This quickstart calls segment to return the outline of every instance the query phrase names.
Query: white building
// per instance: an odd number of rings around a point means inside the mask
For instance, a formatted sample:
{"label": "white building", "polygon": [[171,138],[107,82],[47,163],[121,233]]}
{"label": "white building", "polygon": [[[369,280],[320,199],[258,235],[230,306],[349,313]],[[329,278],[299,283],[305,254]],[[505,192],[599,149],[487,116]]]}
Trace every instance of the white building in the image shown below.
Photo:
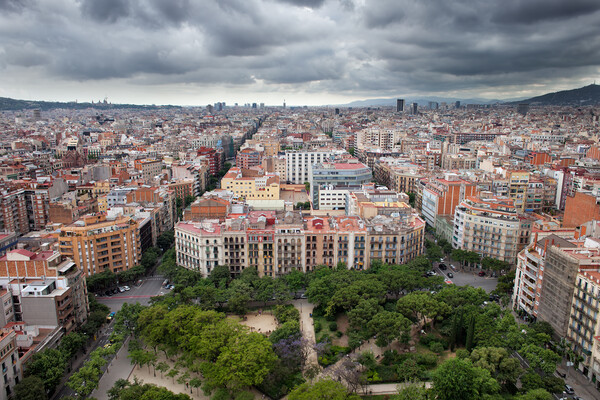
{"label": "white building", "polygon": [[324,152],[317,151],[311,152],[287,151],[285,155],[286,165],[286,181],[296,184],[304,184],[305,182],[309,182],[309,169],[313,164],[329,161],[337,155],[344,154],[345,150],[333,150]]}

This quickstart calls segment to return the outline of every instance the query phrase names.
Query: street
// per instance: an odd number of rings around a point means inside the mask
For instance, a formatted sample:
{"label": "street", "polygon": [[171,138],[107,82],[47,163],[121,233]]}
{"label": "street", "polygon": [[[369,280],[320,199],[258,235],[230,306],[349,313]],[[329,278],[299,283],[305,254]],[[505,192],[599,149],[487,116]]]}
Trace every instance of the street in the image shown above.
{"label": "street", "polygon": [[[131,290],[111,296],[96,297],[99,302],[108,306],[110,310],[115,312],[119,311],[124,303],[134,304],[137,302],[144,305],[148,305],[151,297],[163,294],[169,290],[162,288],[164,277],[155,274],[155,276],[143,279],[142,283],[139,287],[132,285]],[[119,368],[111,368],[115,363],[115,356],[111,357],[103,368],[103,371],[109,370],[101,377],[100,386],[95,392],[95,398],[106,398],[104,391],[109,389],[116,380],[120,378],[127,379],[129,373],[133,367],[129,368],[129,372],[125,373],[130,363],[127,357],[127,340],[123,347],[118,353],[117,358],[121,358],[118,363]],[[110,323],[103,326],[98,333],[97,338],[92,344],[85,358],[81,356],[74,361],[70,372],[74,372],[90,358],[89,354],[94,350],[107,344],[113,331],[114,325],[114,318]],[[53,395],[53,399],[59,399],[69,396],[76,397],[74,392],[65,385]],[[107,388],[107,383],[110,384]]]}
{"label": "street", "polygon": [[134,304],[138,302],[143,305],[148,305],[151,297],[164,294],[170,290],[162,288],[164,277],[157,275],[154,276],[143,279],[141,286],[130,285],[131,289],[132,290],[110,296],[95,297],[99,302],[108,306],[114,312],[119,311],[124,303]]}
{"label": "street", "polygon": [[[446,281],[450,281],[454,284],[460,286],[469,285],[476,288],[483,288],[488,294],[495,289],[497,285],[497,279],[489,276],[479,277],[476,272],[464,272],[460,271],[460,263],[456,262],[444,261],[442,262],[435,262],[433,270],[439,275],[444,277]],[[447,269],[443,271],[439,269],[439,264],[442,263],[446,265]],[[447,274],[451,272],[454,275],[453,278],[448,278]],[[450,266],[455,265],[454,269]]]}

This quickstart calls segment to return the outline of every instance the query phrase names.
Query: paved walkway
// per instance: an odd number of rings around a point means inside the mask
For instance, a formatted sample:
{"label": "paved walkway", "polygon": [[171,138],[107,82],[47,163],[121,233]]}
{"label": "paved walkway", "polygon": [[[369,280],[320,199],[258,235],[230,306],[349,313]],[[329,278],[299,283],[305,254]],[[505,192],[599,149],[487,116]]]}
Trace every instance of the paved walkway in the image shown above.
{"label": "paved walkway", "polygon": [[108,400],[108,390],[114,386],[115,382],[119,379],[128,379],[133,370],[133,366],[130,359],[127,357],[128,353],[128,345],[130,338],[129,336],[117,353],[116,357],[109,363],[107,371],[100,379],[98,388],[92,392],[91,397],[95,398],[98,400]]}
{"label": "paved walkway", "polygon": [[315,345],[316,341],[313,323],[313,319],[309,316],[313,313],[314,305],[310,303],[305,299],[301,299],[293,302],[294,306],[300,311],[300,324],[302,335],[309,343],[309,350],[306,364],[307,366],[318,365],[318,358],[313,346]]}

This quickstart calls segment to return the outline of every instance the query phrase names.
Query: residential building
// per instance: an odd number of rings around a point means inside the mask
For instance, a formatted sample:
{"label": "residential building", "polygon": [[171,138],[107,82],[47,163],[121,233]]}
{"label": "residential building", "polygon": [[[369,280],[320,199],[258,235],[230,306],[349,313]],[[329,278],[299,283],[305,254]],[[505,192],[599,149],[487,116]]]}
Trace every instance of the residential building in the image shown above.
{"label": "residential building", "polygon": [[90,275],[110,269],[114,272],[124,271],[137,265],[141,260],[141,254],[138,224],[132,217],[119,217],[112,219],[107,219],[106,215],[97,213],[85,216],[71,225],[62,227],[59,236],[60,253],[64,256],[70,258],[83,270],[85,275]]}
{"label": "residential building", "polygon": [[134,166],[136,170],[141,171],[143,180],[146,184],[150,184],[153,178],[161,174],[162,172],[162,161],[149,159],[145,159],[143,160],[135,160]]}
{"label": "residential building", "polygon": [[512,199],[495,197],[488,192],[481,192],[479,196],[470,196],[466,198],[455,208],[454,229],[452,240],[452,247],[475,252],[484,257],[489,257],[513,263],[516,261],[520,224],[520,220],[515,209]]}
{"label": "residential building", "polygon": [[226,175],[221,180],[221,188],[233,192],[237,198],[247,200],[279,200],[280,196],[280,177],[274,174],[268,174],[256,176],[244,176],[245,170],[235,167],[230,169]]}
{"label": "residential building", "polygon": [[451,173],[446,173],[443,178],[431,178],[425,185],[422,192],[422,200],[421,211],[426,221],[430,226],[435,227],[435,221],[438,215],[454,215],[455,209],[466,197],[477,195],[477,188],[475,183],[459,178],[458,175]]}
{"label": "residential building", "polygon": [[17,334],[14,330],[7,328],[0,328],[0,365],[2,369],[3,381],[3,389],[0,389],[0,400],[8,400],[14,398],[14,388],[23,378],[23,372],[17,344]]}
{"label": "residential building", "polygon": [[542,238],[536,239],[526,248],[519,252],[516,267],[514,286],[512,298],[512,302],[514,310],[521,310],[526,312],[533,321],[537,320],[543,282],[545,258],[548,248],[556,247],[561,248],[568,248],[575,247],[575,244],[568,241],[561,237],[552,233]]}

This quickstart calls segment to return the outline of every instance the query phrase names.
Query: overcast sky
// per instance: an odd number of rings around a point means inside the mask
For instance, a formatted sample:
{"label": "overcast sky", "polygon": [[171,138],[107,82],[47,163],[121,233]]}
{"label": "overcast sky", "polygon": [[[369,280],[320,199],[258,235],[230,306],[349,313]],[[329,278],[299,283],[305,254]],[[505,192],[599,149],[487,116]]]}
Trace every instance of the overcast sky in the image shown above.
{"label": "overcast sky", "polygon": [[220,100],[228,103],[263,102],[270,104],[311,105],[343,103],[353,100],[384,97],[439,96],[497,98],[522,97],[588,85],[596,79],[600,70],[600,0],[590,0],[179,0],[0,0],[0,96],[24,99],[97,101],[106,97],[114,103],[206,105]]}

